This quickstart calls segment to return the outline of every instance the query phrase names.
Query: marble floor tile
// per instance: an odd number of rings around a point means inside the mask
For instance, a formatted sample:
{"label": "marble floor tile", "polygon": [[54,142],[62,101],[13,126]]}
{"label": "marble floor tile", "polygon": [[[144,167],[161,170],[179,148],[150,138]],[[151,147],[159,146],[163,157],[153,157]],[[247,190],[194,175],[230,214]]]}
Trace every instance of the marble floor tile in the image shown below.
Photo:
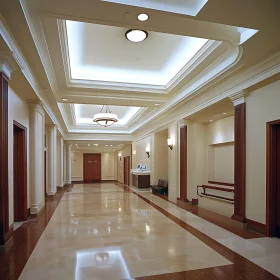
{"label": "marble floor tile", "polygon": [[[102,279],[107,280],[114,279],[126,279],[151,275],[162,274],[228,265],[232,263],[193,235],[165,216],[140,198],[133,194],[124,191],[112,183],[101,184],[75,185],[71,192],[65,193],[29,259],[20,277],[21,280],[30,279]],[[172,213],[187,217],[196,221],[193,217],[177,210],[173,205],[168,207]]]}

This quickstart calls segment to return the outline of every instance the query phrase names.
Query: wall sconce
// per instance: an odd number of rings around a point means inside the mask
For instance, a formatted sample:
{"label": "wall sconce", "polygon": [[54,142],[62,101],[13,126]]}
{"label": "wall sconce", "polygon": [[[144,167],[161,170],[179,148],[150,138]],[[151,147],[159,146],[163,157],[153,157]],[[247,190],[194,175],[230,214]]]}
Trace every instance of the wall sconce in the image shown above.
{"label": "wall sconce", "polygon": [[134,155],[136,155],[136,151],[134,149],[133,154]]}
{"label": "wall sconce", "polygon": [[167,142],[168,146],[170,149],[171,151],[173,148],[173,139],[167,139]]}
{"label": "wall sconce", "polygon": [[121,162],[121,153],[118,154],[120,160]]}
{"label": "wall sconce", "polygon": [[148,155],[148,159],[150,156],[150,148],[148,146],[146,149],[146,154]]}

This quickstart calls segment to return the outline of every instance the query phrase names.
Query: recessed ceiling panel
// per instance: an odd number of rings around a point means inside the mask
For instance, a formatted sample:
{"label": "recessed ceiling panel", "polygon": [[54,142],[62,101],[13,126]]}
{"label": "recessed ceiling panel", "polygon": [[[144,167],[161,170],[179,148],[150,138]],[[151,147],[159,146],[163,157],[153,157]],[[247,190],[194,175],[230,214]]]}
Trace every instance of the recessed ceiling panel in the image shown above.
{"label": "recessed ceiling panel", "polygon": [[[76,124],[96,124],[94,123],[93,122],[93,118],[94,114],[96,114],[100,112],[103,106],[102,105],[82,104],[74,104],[75,115],[76,119]],[[120,125],[126,125],[135,115],[141,108],[139,107],[117,106],[108,106],[114,115],[115,113],[118,117],[118,122],[113,126]]]}
{"label": "recessed ceiling panel", "polygon": [[101,1],[117,3],[127,5],[140,7],[169,12],[188,15],[192,16],[196,16],[198,13],[208,1],[209,0],[103,0]]}
{"label": "recessed ceiling panel", "polygon": [[149,32],[148,38],[144,41],[139,43],[134,43],[127,40],[125,36],[126,29],[118,27],[107,26],[80,22],[66,21],[71,74],[72,79],[127,83],[166,86],[174,76],[188,63],[207,41],[207,39],[205,39],[153,32]]}

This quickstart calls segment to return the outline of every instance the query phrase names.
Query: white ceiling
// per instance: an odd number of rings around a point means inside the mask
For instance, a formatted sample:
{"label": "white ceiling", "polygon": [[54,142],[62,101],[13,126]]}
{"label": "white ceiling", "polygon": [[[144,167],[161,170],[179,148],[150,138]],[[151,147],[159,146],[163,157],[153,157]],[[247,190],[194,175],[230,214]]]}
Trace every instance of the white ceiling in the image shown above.
{"label": "white ceiling", "polygon": [[194,16],[198,14],[198,13],[208,1],[209,0],[103,0],[101,1],[117,3],[134,6],[153,9],[158,10],[176,13]]}
{"label": "white ceiling", "polygon": [[70,61],[71,75],[71,79],[127,83],[166,86],[175,76],[194,56],[205,44],[209,40],[185,36],[154,32],[149,32],[148,38],[144,41],[140,43],[135,43],[128,41],[125,37],[126,28],[109,26],[73,21],[66,21],[66,26],[68,42],[68,49]]}
{"label": "white ceiling", "polygon": [[[102,105],[85,104],[74,104],[75,115],[76,119],[76,124],[87,124],[98,125],[94,123],[93,122],[93,116],[101,111],[102,107]],[[116,126],[123,125],[123,126],[127,124],[139,111],[142,108],[138,107],[118,106],[109,106],[109,108],[112,112],[112,113],[117,115],[118,117],[118,122],[114,125]]]}

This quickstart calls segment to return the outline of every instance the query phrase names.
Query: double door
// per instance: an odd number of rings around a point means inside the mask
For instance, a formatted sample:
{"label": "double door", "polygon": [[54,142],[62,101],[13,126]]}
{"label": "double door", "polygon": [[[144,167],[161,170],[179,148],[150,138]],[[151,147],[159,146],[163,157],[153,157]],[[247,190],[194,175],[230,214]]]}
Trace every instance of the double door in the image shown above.
{"label": "double door", "polygon": [[88,182],[101,181],[101,154],[84,154],[83,157],[83,168],[84,178],[84,182]]}

